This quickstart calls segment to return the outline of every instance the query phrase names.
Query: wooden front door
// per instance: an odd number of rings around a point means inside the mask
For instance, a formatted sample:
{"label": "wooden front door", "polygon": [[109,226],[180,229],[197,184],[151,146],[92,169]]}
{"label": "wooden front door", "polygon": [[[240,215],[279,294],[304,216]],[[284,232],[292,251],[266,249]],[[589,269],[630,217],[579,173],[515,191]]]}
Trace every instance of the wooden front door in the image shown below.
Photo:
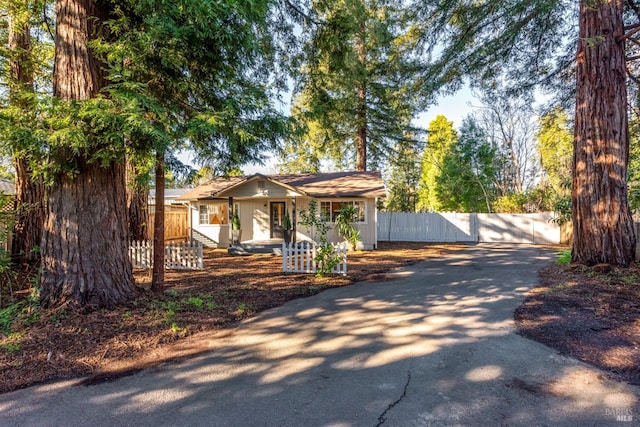
{"label": "wooden front door", "polygon": [[284,238],[283,227],[282,228],[286,206],[286,202],[270,202],[270,238]]}

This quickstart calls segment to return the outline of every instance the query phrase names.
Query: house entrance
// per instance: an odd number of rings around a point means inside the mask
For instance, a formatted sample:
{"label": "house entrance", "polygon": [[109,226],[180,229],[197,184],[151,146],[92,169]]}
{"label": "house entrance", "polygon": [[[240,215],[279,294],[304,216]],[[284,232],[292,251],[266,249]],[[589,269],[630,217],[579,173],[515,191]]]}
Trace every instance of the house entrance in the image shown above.
{"label": "house entrance", "polygon": [[283,227],[282,228],[286,206],[286,202],[270,202],[270,238],[284,238]]}

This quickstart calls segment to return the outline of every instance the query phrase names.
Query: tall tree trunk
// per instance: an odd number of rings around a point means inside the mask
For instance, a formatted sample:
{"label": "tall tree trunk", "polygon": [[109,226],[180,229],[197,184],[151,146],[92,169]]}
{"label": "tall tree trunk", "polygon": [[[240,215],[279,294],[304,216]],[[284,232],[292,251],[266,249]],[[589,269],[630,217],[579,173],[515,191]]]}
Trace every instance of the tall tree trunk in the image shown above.
{"label": "tall tree trunk", "polygon": [[165,258],[164,254],[165,242],[164,224],[165,212],[165,167],[164,152],[158,151],[156,157],[155,180],[155,202],[153,246],[153,268],[151,289],[155,292],[162,292],[164,287],[164,270]]}
{"label": "tall tree trunk", "polygon": [[361,77],[362,81],[359,82],[357,89],[357,104],[356,122],[357,126],[356,147],[356,171],[367,171],[367,127],[368,123],[367,110],[367,98],[366,73],[366,41],[365,36],[366,28],[364,22],[359,25],[359,32],[357,36],[357,48],[358,60],[361,70]]}
{"label": "tall tree trunk", "polygon": [[[16,178],[15,182],[16,190],[15,198],[17,211],[12,242],[12,255],[16,258],[29,262],[33,262],[39,260],[39,252],[33,250],[41,244],[43,224],[45,215],[44,197],[44,185],[42,179],[35,179],[29,165],[29,160],[22,155],[18,146],[14,148],[14,164],[16,172]],[[14,11],[10,11],[9,22],[9,49],[14,54],[10,59],[10,72],[9,99],[10,105],[20,108],[26,111],[30,108],[30,102],[26,95],[33,91],[33,69],[30,56],[31,44],[30,30],[28,24],[16,21]]]}
{"label": "tall tree trunk", "polygon": [[[135,295],[135,287],[128,252],[128,240],[125,181],[125,168],[122,162],[113,161],[104,168],[100,162],[90,162],[88,153],[87,157],[77,156],[73,159],[78,165],[78,173],[72,176],[68,174],[60,176],[50,190],[48,200],[48,214],[44,229],[42,251],[41,302],[44,307],[53,307],[64,304],[82,307],[110,307],[126,301]],[[53,82],[55,96],[68,101],[86,100],[96,95],[104,83],[100,64],[93,55],[88,43],[103,19],[108,15],[107,2],[94,3],[90,0],[57,0],[56,5],[56,46]]]}
{"label": "tall tree trunk", "polygon": [[627,197],[627,171],[629,147],[623,12],[624,0],[611,0],[603,1],[581,0],[580,5],[580,29],[577,56],[577,83],[573,172],[572,209],[574,233],[572,261],[588,265],[607,263],[620,266],[627,266],[632,262],[636,241],[631,213]]}
{"label": "tall tree trunk", "polygon": [[140,182],[140,173],[137,167],[129,159],[127,162],[127,204],[128,212],[129,238],[134,241],[144,241],[148,239],[148,225],[149,221],[148,206],[148,197],[149,187]]}

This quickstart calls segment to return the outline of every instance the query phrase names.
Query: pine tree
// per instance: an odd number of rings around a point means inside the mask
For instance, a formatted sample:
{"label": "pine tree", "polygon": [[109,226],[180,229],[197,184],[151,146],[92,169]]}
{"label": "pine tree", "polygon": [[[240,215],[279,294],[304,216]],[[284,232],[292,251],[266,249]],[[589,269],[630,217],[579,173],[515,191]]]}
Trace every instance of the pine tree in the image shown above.
{"label": "pine tree", "polygon": [[416,212],[418,201],[418,189],[420,178],[420,152],[422,147],[402,143],[398,145],[396,153],[390,161],[388,176],[386,177],[388,193],[384,203],[384,210],[392,212]]}
{"label": "pine tree", "polygon": [[[411,130],[410,122],[415,113],[416,103],[413,87],[415,83],[412,50],[415,41],[403,2],[395,0],[342,0],[332,2],[312,1],[313,23],[302,31],[306,37],[295,96],[294,116],[303,128],[302,132],[285,147],[286,156],[302,156],[307,168],[316,168],[317,159],[329,159],[340,169],[364,170],[381,167],[398,142],[404,140],[405,133]],[[304,152],[297,149],[302,145],[306,146]]]}

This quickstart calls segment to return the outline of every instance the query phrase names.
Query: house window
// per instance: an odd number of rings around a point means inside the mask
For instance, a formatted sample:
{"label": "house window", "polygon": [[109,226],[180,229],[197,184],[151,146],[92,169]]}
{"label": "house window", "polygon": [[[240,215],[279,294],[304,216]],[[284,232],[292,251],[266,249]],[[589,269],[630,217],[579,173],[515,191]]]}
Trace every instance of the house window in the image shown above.
{"label": "house window", "polygon": [[200,224],[228,224],[228,208],[227,204],[223,203],[217,203],[215,204],[207,204],[199,206],[199,216]]}
{"label": "house window", "polygon": [[320,205],[320,213],[321,219],[327,222],[335,222],[335,218],[343,207],[347,205],[356,207],[355,223],[365,223],[365,201],[322,201]]}

